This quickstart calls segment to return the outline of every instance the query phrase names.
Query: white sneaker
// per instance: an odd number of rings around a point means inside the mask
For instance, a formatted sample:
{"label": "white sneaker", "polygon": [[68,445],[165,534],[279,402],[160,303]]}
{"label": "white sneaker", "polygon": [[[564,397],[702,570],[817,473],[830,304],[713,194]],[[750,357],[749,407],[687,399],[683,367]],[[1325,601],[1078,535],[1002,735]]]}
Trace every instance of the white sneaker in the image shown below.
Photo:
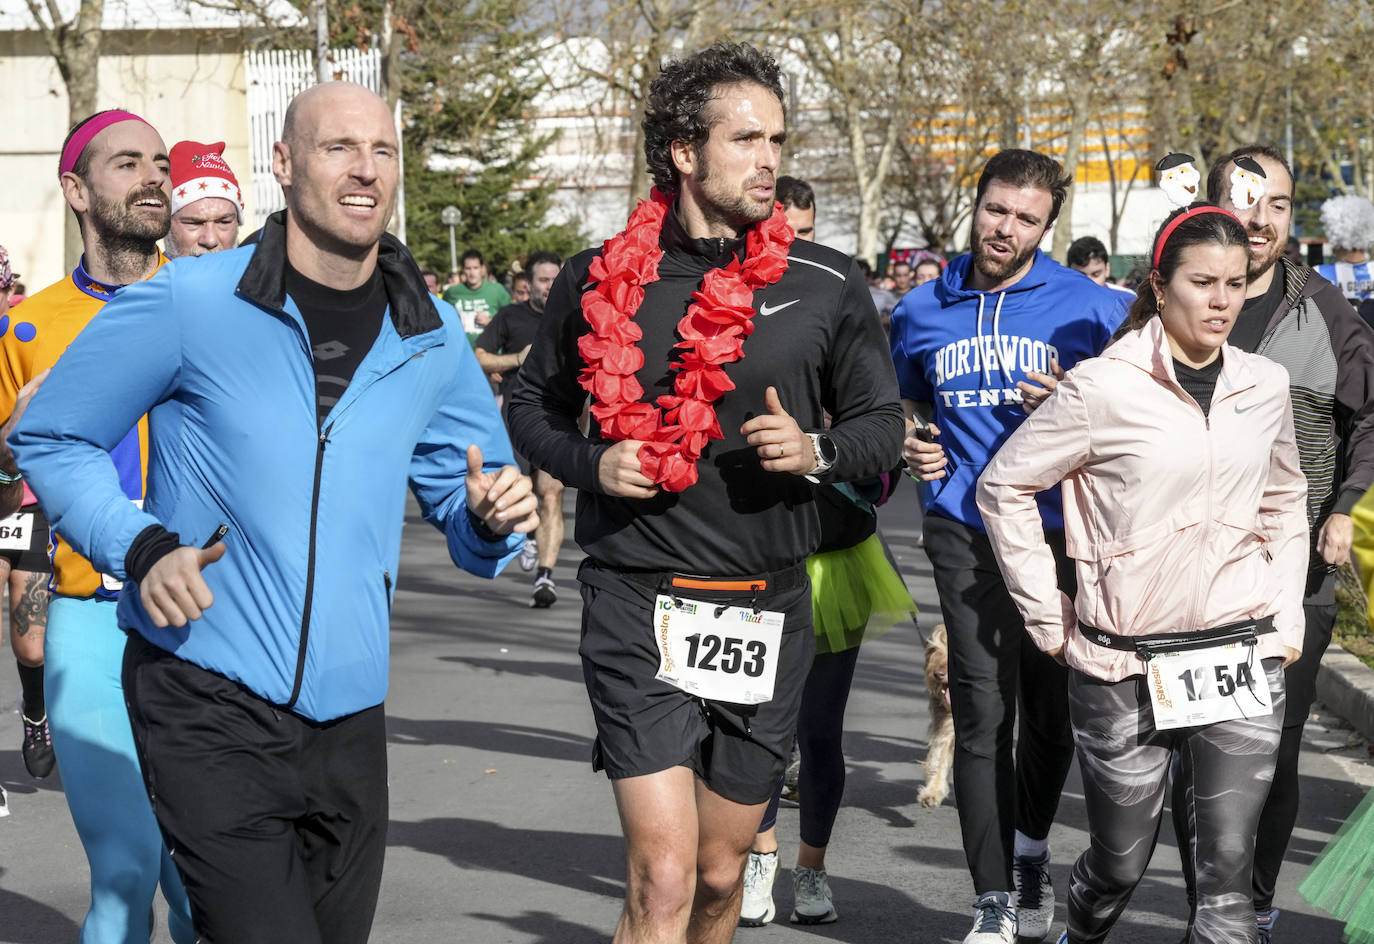
{"label": "white sneaker", "polygon": [[775,909],[772,890],[778,867],[778,853],[762,853],[750,852],[745,870],[743,884],[743,895],[739,927],[762,927],[771,922],[775,915]]}
{"label": "white sneaker", "polygon": [[1012,892],[986,892],[975,901],[973,927],[963,940],[963,944],[1017,944],[1017,913],[1012,901]]}
{"label": "white sneaker", "polygon": [[1018,921],[1018,934],[1023,941],[1041,941],[1048,935],[1055,916],[1055,896],[1049,869],[1050,855],[1048,849],[1042,857],[1017,856],[1013,858],[1013,877],[1016,888],[1016,913]]}
{"label": "white sneaker", "polygon": [[790,917],[791,923],[809,925],[830,923],[837,920],[838,916],[834,908],[826,871],[797,866],[793,871],[795,908]]}
{"label": "white sneaker", "polygon": [[538,548],[534,538],[527,538],[518,556],[518,562],[522,571],[528,572],[534,569],[538,562]]}

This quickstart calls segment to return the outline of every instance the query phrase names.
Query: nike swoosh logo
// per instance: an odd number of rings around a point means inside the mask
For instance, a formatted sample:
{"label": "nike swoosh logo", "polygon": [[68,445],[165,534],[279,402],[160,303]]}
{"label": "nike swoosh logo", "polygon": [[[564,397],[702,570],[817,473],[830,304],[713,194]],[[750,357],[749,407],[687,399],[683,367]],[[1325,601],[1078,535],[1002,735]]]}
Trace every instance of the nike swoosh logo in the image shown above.
{"label": "nike swoosh logo", "polygon": [[770,307],[767,303],[762,304],[759,309],[759,314],[765,318],[781,310],[798,303],[801,299],[795,299],[784,303]]}
{"label": "nike swoosh logo", "polygon": [[1242,414],[1247,412],[1256,405],[1252,403],[1243,407],[1239,404],[1235,405],[1234,409],[1236,414]]}

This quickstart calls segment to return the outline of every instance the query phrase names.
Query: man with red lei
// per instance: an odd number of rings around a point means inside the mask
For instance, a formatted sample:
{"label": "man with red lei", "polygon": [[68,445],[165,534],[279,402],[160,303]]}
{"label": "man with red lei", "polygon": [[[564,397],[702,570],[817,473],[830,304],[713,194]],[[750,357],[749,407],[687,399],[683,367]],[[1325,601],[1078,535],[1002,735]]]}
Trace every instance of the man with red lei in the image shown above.
{"label": "man with red lei", "polygon": [[[544,321],[511,398],[508,423],[518,450],[578,491],[576,539],[589,556],[580,569],[584,607],[580,653],[598,734],[592,763],[610,776],[627,842],[627,892],[616,942],[728,942],[739,917],[742,870],[765,805],[784,767],[814,646],[805,558],[820,540],[813,492],[819,482],[851,480],[891,470],[902,455],[903,418],[885,340],[863,276],[851,258],[813,243],[796,242],[773,193],[785,132],[779,69],[773,59],[747,45],[720,44],[666,65],[651,87],[644,121],[647,164],[657,186],[617,237],[570,260],[550,291]],[[589,397],[592,429],[584,438],[576,420]]]}

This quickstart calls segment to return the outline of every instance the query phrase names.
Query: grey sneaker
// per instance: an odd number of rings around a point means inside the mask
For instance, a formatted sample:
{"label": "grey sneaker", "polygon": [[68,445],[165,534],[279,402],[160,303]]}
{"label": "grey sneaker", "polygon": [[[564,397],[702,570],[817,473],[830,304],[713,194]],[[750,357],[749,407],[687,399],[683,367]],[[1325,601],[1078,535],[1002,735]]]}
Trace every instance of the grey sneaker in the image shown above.
{"label": "grey sneaker", "polygon": [[778,856],[776,852],[770,853],[750,852],[746,866],[743,881],[743,893],[739,927],[762,927],[770,923],[775,915],[775,907],[772,895],[772,890],[778,867]]}
{"label": "grey sneaker", "polygon": [[4,817],[10,815],[10,813],[7,802],[7,794],[3,786],[0,786],[0,817]]}
{"label": "grey sneaker", "polygon": [[533,570],[538,562],[538,548],[534,538],[527,538],[518,556],[518,563],[522,571],[528,572]]}
{"label": "grey sneaker", "polygon": [[832,923],[837,920],[838,915],[834,908],[826,871],[797,866],[793,873],[794,889],[794,910],[790,917],[791,923],[809,925]]}
{"label": "grey sneaker", "polygon": [[1048,851],[1039,858],[1019,856],[1013,858],[1013,876],[1017,894],[1016,913],[1018,921],[1018,935],[1024,941],[1041,941],[1048,935],[1055,913],[1055,897],[1049,870],[1050,855]]}
{"label": "grey sneaker", "polygon": [[975,902],[973,927],[963,940],[963,944],[1016,944],[1017,934],[1017,913],[1011,892],[985,892]]}
{"label": "grey sneaker", "polygon": [[1272,908],[1266,912],[1257,912],[1256,916],[1258,931],[1258,944],[1271,944],[1273,929],[1280,912],[1278,908]]}

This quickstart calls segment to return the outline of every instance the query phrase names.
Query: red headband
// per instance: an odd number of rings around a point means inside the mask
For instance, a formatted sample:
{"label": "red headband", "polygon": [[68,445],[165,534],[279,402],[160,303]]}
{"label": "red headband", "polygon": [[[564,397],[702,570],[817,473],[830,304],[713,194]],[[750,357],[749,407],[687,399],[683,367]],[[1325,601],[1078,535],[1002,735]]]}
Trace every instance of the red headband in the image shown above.
{"label": "red headband", "polygon": [[140,117],[131,113],[116,109],[97,114],[89,119],[72,134],[62,152],[59,168],[59,178],[64,174],[73,170],[82,153],[96,135],[106,128],[113,124],[125,121],[136,121],[151,125]]}
{"label": "red headband", "polygon": [[1169,222],[1162,231],[1156,243],[1153,255],[1152,267],[1158,269],[1163,249],[1168,239],[1179,225],[1185,221],[1194,217],[1210,213],[1220,213],[1240,222],[1232,213],[1216,206],[1207,205],[1194,208],[1181,213]]}

